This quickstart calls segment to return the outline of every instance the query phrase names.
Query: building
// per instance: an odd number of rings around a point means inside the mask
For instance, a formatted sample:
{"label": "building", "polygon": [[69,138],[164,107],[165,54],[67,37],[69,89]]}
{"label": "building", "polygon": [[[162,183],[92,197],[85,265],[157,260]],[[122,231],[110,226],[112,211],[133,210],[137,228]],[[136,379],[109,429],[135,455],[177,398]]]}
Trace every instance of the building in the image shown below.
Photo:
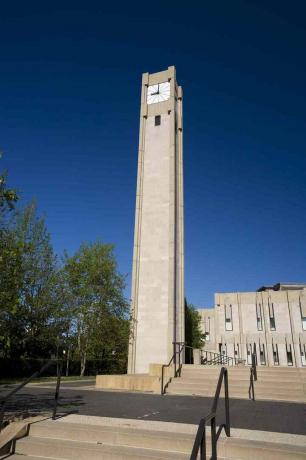
{"label": "building", "polygon": [[183,234],[183,168],[182,123],[182,88],[177,84],[175,67],[169,67],[167,70],[152,74],[144,73],[142,80],[137,187],[132,280],[132,323],[130,332],[128,370],[129,374],[148,373],[150,363],[167,363],[173,354],[173,342],[184,342],[184,257]]}
{"label": "building", "polygon": [[254,292],[216,293],[214,309],[198,309],[201,316],[201,327],[206,336],[205,350],[224,354],[228,356],[245,360],[246,364],[251,364],[251,354],[255,351],[257,358],[257,365],[262,366],[292,366],[299,367],[306,366],[306,284],[290,283],[280,283],[273,286],[264,286]]}

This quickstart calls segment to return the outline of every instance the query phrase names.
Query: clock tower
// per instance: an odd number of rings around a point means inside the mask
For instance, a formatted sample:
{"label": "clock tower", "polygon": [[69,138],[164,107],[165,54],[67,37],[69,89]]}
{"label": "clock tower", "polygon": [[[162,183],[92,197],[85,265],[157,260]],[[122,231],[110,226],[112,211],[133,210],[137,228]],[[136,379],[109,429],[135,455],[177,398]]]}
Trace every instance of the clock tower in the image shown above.
{"label": "clock tower", "polygon": [[132,279],[132,319],[130,331],[128,373],[148,373],[150,363],[167,364],[173,353],[173,342],[183,342],[185,337],[184,324],[184,255],[183,232],[183,157],[182,134],[182,88],[177,84],[175,66],[163,71],[151,74],[145,73],[142,78],[138,167]]}

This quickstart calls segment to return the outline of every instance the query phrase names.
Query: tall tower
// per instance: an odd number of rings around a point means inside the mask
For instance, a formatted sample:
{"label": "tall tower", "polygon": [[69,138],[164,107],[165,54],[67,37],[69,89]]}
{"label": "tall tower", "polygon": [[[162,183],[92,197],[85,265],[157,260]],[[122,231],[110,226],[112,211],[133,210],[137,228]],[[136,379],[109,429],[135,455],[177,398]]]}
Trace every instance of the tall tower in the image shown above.
{"label": "tall tower", "polygon": [[185,337],[184,324],[184,258],[183,229],[183,156],[182,133],[182,88],[177,85],[175,67],[173,66],[164,71],[152,74],[144,73],[142,79],[137,188],[134,239],[132,287],[132,321],[130,335],[128,369],[128,373],[148,373],[150,363],[167,363],[173,354],[173,342],[183,342]]}

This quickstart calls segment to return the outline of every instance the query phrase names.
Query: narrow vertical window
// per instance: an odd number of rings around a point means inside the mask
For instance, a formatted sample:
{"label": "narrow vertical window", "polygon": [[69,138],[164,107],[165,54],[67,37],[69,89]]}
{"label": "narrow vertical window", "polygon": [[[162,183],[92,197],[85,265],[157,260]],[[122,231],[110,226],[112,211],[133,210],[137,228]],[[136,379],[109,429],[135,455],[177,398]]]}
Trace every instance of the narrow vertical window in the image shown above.
{"label": "narrow vertical window", "polygon": [[225,314],[225,330],[227,331],[231,331],[233,330],[232,313],[232,305],[226,306],[226,304],[224,308]]}
{"label": "narrow vertical window", "polygon": [[279,361],[278,346],[277,344],[272,343],[272,347],[273,357],[274,365],[279,365]]}
{"label": "narrow vertical window", "polygon": [[155,117],[155,126],[157,126],[161,125],[161,117],[162,116],[158,115],[156,116]]}
{"label": "narrow vertical window", "polygon": [[265,350],[265,346],[263,343],[260,347],[260,364],[262,365],[266,365]]}
{"label": "narrow vertical window", "polygon": [[263,330],[262,323],[262,319],[261,306],[260,302],[258,305],[256,302],[256,311],[257,325],[257,329],[258,331],[262,331]]}
{"label": "narrow vertical window", "polygon": [[210,317],[207,317],[206,320],[205,325],[206,323],[205,332],[205,337],[206,341],[210,341]]}
{"label": "narrow vertical window", "polygon": [[299,345],[300,349],[301,363],[301,364],[303,367],[306,366],[306,346],[300,342]]}
{"label": "narrow vertical window", "polygon": [[234,344],[234,352],[235,364],[238,364],[240,357],[239,348],[239,344]]}
{"label": "narrow vertical window", "polygon": [[288,366],[293,366],[292,348],[292,345],[286,343],[286,348],[287,362]]}
{"label": "narrow vertical window", "polygon": [[273,303],[269,304],[269,315],[270,325],[270,329],[271,331],[275,331],[276,329],[275,318],[274,311],[274,307]]}
{"label": "narrow vertical window", "polygon": [[247,357],[247,364],[250,364],[251,366],[252,362],[251,346],[250,344],[249,344],[246,345]]}

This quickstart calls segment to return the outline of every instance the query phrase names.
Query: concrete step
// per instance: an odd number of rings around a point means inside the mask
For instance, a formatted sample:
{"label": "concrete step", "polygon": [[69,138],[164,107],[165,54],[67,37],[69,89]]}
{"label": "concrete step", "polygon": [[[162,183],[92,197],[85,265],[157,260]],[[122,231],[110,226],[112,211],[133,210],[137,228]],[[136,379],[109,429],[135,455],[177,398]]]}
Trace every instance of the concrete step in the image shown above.
{"label": "concrete step", "polygon": [[[257,369],[257,373],[264,376],[274,376],[291,377],[289,378],[295,377],[299,379],[306,380],[306,369],[270,367],[258,366]],[[182,369],[182,374],[199,373],[204,373],[214,375],[219,375],[221,367],[216,367],[195,365],[195,366],[188,365],[184,365]],[[227,367],[229,375],[245,375],[250,373],[250,366],[240,368],[234,367]],[[186,368],[185,366],[190,366]]]}
{"label": "concrete step", "polygon": [[[264,400],[296,402],[306,402],[306,399],[303,393],[293,393],[281,392],[273,391],[269,392],[257,390],[255,386],[255,396],[256,400]],[[167,390],[167,394],[170,394],[208,397],[213,397],[215,394],[215,389],[204,389],[179,386],[172,387],[170,386]],[[240,399],[249,399],[248,389],[244,391],[242,390],[230,390],[229,393],[231,398]],[[221,398],[223,395],[221,393]]]}
{"label": "concrete step", "polygon": [[[278,372],[269,372],[271,371],[264,372],[257,369],[257,375],[264,379],[275,379],[282,380],[284,379],[289,380],[306,381],[306,375],[304,378],[303,374],[298,373]],[[213,370],[209,370],[204,369],[186,370],[182,370],[181,376],[208,376],[212,378],[218,378],[220,372]],[[229,378],[235,378],[233,379],[241,378],[245,378],[249,377],[250,373],[250,369],[246,369],[245,371],[241,372],[232,372],[229,370],[228,374]]]}
{"label": "concrete step", "polygon": [[[107,420],[99,419],[99,426],[88,422],[88,417],[72,416],[71,420],[78,420],[72,423],[68,421],[46,421],[33,424],[30,428],[30,435],[17,441],[16,448],[16,454],[9,458],[13,460],[20,460],[24,458],[28,460],[42,459],[73,460],[144,460],[189,459],[194,440],[197,427],[193,425],[188,425],[112,419],[111,423]],[[272,433],[256,432],[257,435],[247,431],[243,433],[233,429],[232,438],[227,438],[223,432],[218,442],[218,459],[229,460],[286,460],[306,460],[306,439],[302,436],[297,436],[292,440],[291,435],[285,435],[278,433]],[[207,427],[207,458],[210,458],[211,440]],[[77,423],[82,419],[86,423]],[[269,442],[264,441],[268,436]]]}
{"label": "concrete step", "polygon": [[182,433],[178,436],[176,432],[158,432],[150,430],[118,427],[87,425],[74,423],[72,424],[68,423],[44,422],[44,423],[32,425],[30,429],[30,436],[34,438],[38,437],[45,438],[52,436],[52,438],[75,441],[79,441],[103,444],[122,445],[162,450],[166,450],[190,453],[194,442],[194,434]]}
{"label": "concrete step", "polygon": [[[50,460],[50,457],[35,456],[31,456],[18,454],[13,454],[15,455],[8,456],[9,460]],[[58,458],[57,460],[59,460]]]}
{"label": "concrete step", "polygon": [[130,460],[150,460],[156,459],[163,460],[172,459],[189,460],[190,454],[152,449],[122,445],[98,444],[87,442],[58,439],[35,437],[31,437],[20,439],[16,445],[16,453],[24,455],[41,456],[53,459],[77,460],[121,460],[125,459]]}
{"label": "concrete step", "polygon": [[[170,459],[186,460],[190,458],[190,453],[172,452],[168,450],[164,451],[153,449],[140,448],[123,445],[96,444],[87,442],[42,438],[34,438],[29,437],[18,441],[16,452],[16,460],[20,459],[20,455],[26,456],[27,459],[32,458],[40,458],[74,460],[75,458],[79,460],[122,460],[126,459],[145,460],[172,460]],[[220,438],[218,445],[218,458],[236,459],[245,460],[255,460],[259,459],[264,460],[306,460],[306,453],[304,447],[273,443],[262,441],[256,441],[233,438]],[[209,439],[206,446],[210,446]],[[207,453],[209,458],[210,452],[208,449]]]}
{"label": "concrete step", "polygon": [[[290,391],[295,390],[303,392],[304,388],[303,383],[299,382],[281,382],[261,380],[257,380],[254,384],[255,384],[257,388],[265,389],[274,391],[275,389],[285,391]],[[201,386],[204,388],[210,388],[212,387],[216,388],[216,381],[213,379],[205,379],[181,377],[172,380],[170,385],[174,385],[179,384]],[[229,384],[230,388],[248,388],[250,380],[234,380],[230,379]]]}

